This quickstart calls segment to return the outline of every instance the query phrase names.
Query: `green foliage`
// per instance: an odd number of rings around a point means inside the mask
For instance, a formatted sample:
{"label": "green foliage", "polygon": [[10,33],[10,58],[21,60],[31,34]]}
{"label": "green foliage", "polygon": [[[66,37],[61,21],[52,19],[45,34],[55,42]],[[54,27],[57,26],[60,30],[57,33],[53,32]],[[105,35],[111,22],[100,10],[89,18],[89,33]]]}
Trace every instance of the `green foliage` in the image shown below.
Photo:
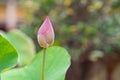
{"label": "green foliage", "polygon": [[35,47],[33,41],[26,35],[22,32],[18,30],[11,30],[11,31],[7,33],[1,32],[11,43],[12,44],[13,44],[17,51],[19,56],[19,62],[18,60],[19,64],[18,62],[19,66],[25,66],[27,64],[34,58],[35,54]]}
{"label": "green foliage", "polygon": [[12,46],[10,42],[0,35],[0,73],[3,69],[7,68],[11,68],[15,66],[17,64],[18,56],[16,49]]}
{"label": "green foliage", "polygon": [[19,60],[20,58],[19,63],[22,67],[23,66],[27,64],[34,58],[35,54],[35,47],[33,41],[26,35],[22,32],[18,30],[13,30],[7,33],[8,40],[10,40],[10,41],[15,47],[18,52],[19,56]]}
{"label": "green foliage", "polygon": [[[45,72],[45,80],[64,80],[65,76],[65,74],[67,70],[70,65],[70,56],[69,56],[67,51],[64,49],[60,47],[51,47],[47,49],[46,54]],[[31,63],[23,68],[16,69],[6,72],[2,74],[2,80],[41,80],[42,62],[43,51],[39,52],[38,54]]]}

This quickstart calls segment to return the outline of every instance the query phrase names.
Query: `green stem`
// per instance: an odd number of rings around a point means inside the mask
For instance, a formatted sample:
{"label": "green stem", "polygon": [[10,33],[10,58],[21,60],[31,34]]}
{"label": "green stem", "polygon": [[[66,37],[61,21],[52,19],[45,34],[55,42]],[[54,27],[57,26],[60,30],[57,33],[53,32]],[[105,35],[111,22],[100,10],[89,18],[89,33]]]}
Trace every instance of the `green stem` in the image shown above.
{"label": "green stem", "polygon": [[0,80],[1,80],[1,71],[0,73]]}
{"label": "green stem", "polygon": [[46,52],[46,48],[44,48],[43,51],[43,55],[42,68],[42,80],[45,80],[45,62]]}

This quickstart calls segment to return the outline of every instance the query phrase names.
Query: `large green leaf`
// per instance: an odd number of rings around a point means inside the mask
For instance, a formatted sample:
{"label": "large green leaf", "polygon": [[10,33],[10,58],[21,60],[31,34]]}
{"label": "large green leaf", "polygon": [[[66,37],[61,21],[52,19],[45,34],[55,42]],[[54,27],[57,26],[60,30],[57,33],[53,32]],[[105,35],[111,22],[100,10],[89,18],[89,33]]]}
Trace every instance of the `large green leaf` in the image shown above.
{"label": "large green leaf", "polygon": [[1,32],[0,33],[6,37],[11,43],[12,44],[13,44],[17,51],[19,56],[19,65],[22,66],[26,65],[27,64],[34,58],[35,52],[35,47],[32,40],[26,35],[22,32],[21,31],[16,29],[17,30],[11,30],[11,31],[7,33]]}
{"label": "large green leaf", "polygon": [[7,40],[3,37],[0,35],[0,73],[3,69],[8,68],[10,68],[16,65],[17,63],[17,61],[18,57],[17,52],[13,46],[7,41],[9,40]]}
{"label": "large green leaf", "polygon": [[[70,57],[66,50],[60,47],[50,47],[52,48],[48,48],[46,52],[46,57],[45,72],[45,80],[64,80],[65,76],[65,74],[70,64]],[[41,76],[42,60],[43,52],[40,52],[31,63],[32,64],[30,64],[27,66],[23,68],[17,69],[12,70],[2,74],[2,80],[41,80]]]}

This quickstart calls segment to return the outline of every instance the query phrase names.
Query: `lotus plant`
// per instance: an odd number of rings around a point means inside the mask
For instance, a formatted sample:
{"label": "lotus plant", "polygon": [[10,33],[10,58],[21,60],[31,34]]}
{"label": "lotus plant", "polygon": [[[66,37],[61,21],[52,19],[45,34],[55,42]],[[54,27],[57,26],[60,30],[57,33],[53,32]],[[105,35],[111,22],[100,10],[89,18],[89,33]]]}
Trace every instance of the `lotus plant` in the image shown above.
{"label": "lotus plant", "polygon": [[[30,61],[31,56],[29,56],[27,55],[31,54],[29,50],[33,48],[34,47],[29,47],[28,49],[24,51],[23,47],[26,49],[25,47],[32,46],[31,44],[26,44],[24,43],[27,41],[30,43],[29,40],[31,39],[27,40],[25,39],[28,37],[21,38],[22,37],[24,36],[19,36],[17,31],[13,33],[11,32],[6,34],[4,33],[0,33],[0,74],[1,72],[0,77],[1,78],[0,80],[65,80],[65,76],[68,68],[69,68],[70,64],[70,57],[68,53],[65,49],[58,46],[51,47],[49,47],[53,45],[54,41],[54,36],[55,38],[54,31],[52,25],[48,16],[47,16],[45,20],[38,31],[38,36],[37,34],[38,41],[40,45],[43,49],[42,53],[41,50],[28,65],[28,63],[24,66],[22,66],[18,68],[14,67],[18,64],[18,59],[21,58],[17,55],[23,55],[22,52],[24,52],[24,56],[28,56],[26,59],[28,62],[28,57]],[[21,39],[19,41],[17,38],[19,38]],[[21,45],[18,47],[19,43]],[[22,59],[24,59],[23,56]],[[27,52],[29,53],[26,53]],[[56,54],[57,53],[59,54]],[[12,69],[13,68],[15,69]]]}
{"label": "lotus plant", "polygon": [[50,20],[48,16],[47,16],[45,20],[38,31],[37,37],[39,45],[44,49],[43,56],[42,69],[42,80],[44,80],[44,74],[45,62],[46,48],[47,48],[53,45],[54,41],[55,34],[54,33],[53,27]]}

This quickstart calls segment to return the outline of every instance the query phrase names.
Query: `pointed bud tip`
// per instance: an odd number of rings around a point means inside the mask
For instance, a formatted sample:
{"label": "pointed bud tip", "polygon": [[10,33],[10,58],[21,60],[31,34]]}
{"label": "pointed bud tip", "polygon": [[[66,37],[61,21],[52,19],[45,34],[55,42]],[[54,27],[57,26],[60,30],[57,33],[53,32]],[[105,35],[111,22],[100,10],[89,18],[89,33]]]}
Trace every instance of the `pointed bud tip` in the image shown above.
{"label": "pointed bud tip", "polygon": [[49,16],[46,16],[46,19],[50,19]]}

